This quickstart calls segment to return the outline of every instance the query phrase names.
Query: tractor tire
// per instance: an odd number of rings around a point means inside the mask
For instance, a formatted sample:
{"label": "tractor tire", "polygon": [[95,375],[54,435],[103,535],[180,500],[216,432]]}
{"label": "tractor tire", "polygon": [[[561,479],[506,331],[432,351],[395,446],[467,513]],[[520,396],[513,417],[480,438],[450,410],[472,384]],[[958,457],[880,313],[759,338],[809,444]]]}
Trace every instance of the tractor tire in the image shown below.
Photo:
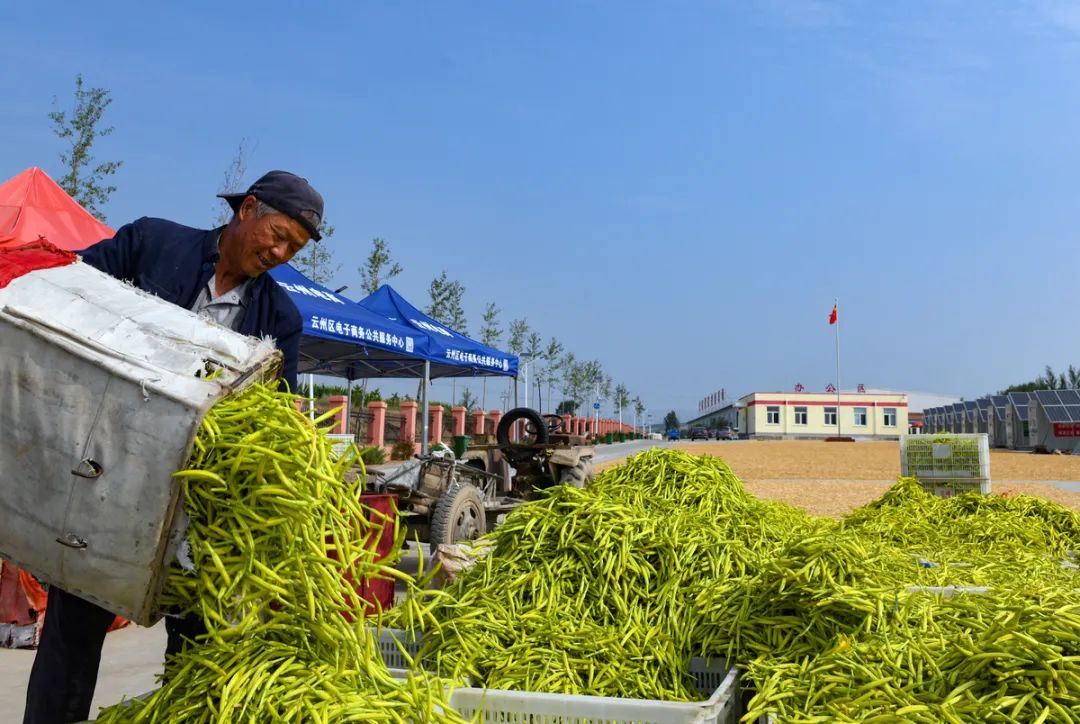
{"label": "tractor tire", "polygon": [[456,480],[447,489],[440,498],[433,513],[430,531],[430,544],[432,553],[436,553],[439,543],[451,544],[464,540],[475,540],[486,533],[486,515],[482,496],[478,488],[470,483]]}
{"label": "tractor tire", "polygon": [[581,458],[576,466],[564,468],[560,474],[559,484],[572,486],[579,489],[584,488],[591,479],[592,475],[591,468],[591,461],[587,458]]}
{"label": "tractor tire", "polygon": [[512,445],[510,433],[514,424],[520,420],[525,420],[536,432],[536,444],[545,444],[549,441],[547,422],[534,410],[530,408],[514,408],[506,413],[502,418],[496,430],[496,439],[500,449]]}

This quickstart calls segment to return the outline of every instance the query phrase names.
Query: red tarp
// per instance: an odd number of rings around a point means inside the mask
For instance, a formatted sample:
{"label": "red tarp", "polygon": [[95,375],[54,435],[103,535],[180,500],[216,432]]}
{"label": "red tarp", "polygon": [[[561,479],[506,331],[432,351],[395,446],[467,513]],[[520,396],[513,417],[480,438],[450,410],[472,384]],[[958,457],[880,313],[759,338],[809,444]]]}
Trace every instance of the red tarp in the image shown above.
{"label": "red tarp", "polygon": [[[82,249],[114,235],[113,230],[99,221],[87,212],[40,169],[32,166],[0,186],[0,289],[15,278],[33,270],[60,266],[74,262],[76,258],[72,251]],[[39,635],[45,614],[47,595],[30,574],[8,562],[0,562],[0,623],[37,624]],[[118,616],[108,630],[125,627],[129,622]]]}
{"label": "red tarp", "polygon": [[44,237],[61,249],[81,250],[114,235],[114,231],[87,212],[43,171],[35,167],[31,167],[0,185],[0,246],[32,242]]}
{"label": "red tarp", "polygon": [[4,287],[14,279],[30,271],[66,265],[74,262],[76,258],[75,252],[60,249],[45,239],[16,246],[5,246],[5,240],[0,237],[0,288]]}

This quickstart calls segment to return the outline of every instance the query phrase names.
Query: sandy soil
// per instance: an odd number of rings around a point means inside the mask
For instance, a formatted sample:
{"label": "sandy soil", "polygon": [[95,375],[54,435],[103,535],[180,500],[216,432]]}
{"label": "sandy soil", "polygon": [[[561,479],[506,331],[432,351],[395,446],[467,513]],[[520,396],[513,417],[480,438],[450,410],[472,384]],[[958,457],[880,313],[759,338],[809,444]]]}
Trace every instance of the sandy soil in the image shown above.
{"label": "sandy soil", "polygon": [[[697,454],[711,454],[723,458],[744,482],[751,493],[763,499],[784,501],[801,508],[814,515],[837,517],[880,496],[900,474],[898,442],[828,443],[821,441],[740,441],[736,442],[686,442],[678,444],[678,448]],[[991,451],[991,473],[994,494],[1013,492],[1038,496],[1080,510],[1080,494],[1036,482],[1041,480],[1080,481],[1080,456],[1058,456],[1006,451]]]}
{"label": "sandy soil", "polygon": [[[733,444],[726,442],[702,442],[682,443],[677,447],[697,453],[721,456],[744,480],[770,479],[861,480],[893,480],[900,474],[899,444],[894,442],[828,443],[821,441],[741,441]],[[1062,455],[1037,455],[1032,453],[992,450],[990,467],[992,480],[1009,481],[1061,480],[1080,481],[1080,456]]]}

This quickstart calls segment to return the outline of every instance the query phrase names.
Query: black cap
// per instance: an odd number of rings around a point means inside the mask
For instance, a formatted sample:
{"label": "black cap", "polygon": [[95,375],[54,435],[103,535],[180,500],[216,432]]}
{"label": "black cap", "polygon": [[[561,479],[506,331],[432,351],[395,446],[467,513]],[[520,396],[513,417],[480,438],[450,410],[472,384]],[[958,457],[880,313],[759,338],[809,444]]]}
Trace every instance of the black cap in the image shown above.
{"label": "black cap", "polygon": [[224,199],[236,213],[247,196],[252,196],[300,223],[315,241],[322,239],[318,229],[322,221],[324,206],[323,198],[305,179],[287,171],[273,170],[258,179],[246,192],[217,194]]}

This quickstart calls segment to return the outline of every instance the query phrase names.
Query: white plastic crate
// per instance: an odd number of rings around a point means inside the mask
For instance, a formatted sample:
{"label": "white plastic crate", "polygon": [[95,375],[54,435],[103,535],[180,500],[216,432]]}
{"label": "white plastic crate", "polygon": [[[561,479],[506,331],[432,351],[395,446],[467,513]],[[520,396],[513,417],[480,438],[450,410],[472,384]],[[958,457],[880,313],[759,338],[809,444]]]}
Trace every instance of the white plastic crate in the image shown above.
{"label": "white plastic crate", "polygon": [[968,492],[976,492],[986,495],[991,494],[991,482],[987,479],[974,478],[954,479],[955,480],[926,478],[919,480],[921,487],[927,492],[940,497],[950,497]]}
{"label": "white plastic crate", "polygon": [[475,688],[461,688],[452,690],[449,703],[455,711],[478,722],[508,722],[558,724],[632,724],[734,724],[739,720],[738,672],[721,661],[710,664],[696,658],[691,661],[690,672],[699,683],[705,681],[716,682],[708,699],[700,702],[677,702],[577,695],[552,694]]}
{"label": "white plastic crate", "polygon": [[921,480],[928,478],[963,479],[990,479],[989,450],[987,433],[964,434],[902,435],[900,439],[901,475],[917,477]]}
{"label": "white plastic crate", "polygon": [[[410,658],[415,659],[420,647],[420,640],[412,633],[397,629],[385,628],[379,631],[378,640],[378,645],[383,657],[384,661],[388,668],[395,669],[409,669],[411,665],[400,649],[404,648]],[[401,643],[401,648],[397,644]]]}
{"label": "white plastic crate", "polygon": [[968,434],[949,434],[903,435],[900,443],[901,475],[916,478],[927,492],[942,497],[949,497],[966,492],[977,492],[988,495],[991,491],[988,435],[984,433]]}
{"label": "white plastic crate", "polygon": [[[610,724],[634,723],[643,724],[736,724],[741,713],[737,670],[729,667],[721,658],[710,662],[700,658],[693,658],[688,671],[694,678],[696,687],[706,699],[699,702],[677,702],[577,695],[553,694],[463,687],[452,690],[449,703],[458,712],[479,722],[510,722],[556,724],[590,724],[595,721]],[[421,641],[408,632],[394,629],[383,629],[379,634],[379,647],[389,668],[405,668],[409,665],[396,642],[414,659]]]}

